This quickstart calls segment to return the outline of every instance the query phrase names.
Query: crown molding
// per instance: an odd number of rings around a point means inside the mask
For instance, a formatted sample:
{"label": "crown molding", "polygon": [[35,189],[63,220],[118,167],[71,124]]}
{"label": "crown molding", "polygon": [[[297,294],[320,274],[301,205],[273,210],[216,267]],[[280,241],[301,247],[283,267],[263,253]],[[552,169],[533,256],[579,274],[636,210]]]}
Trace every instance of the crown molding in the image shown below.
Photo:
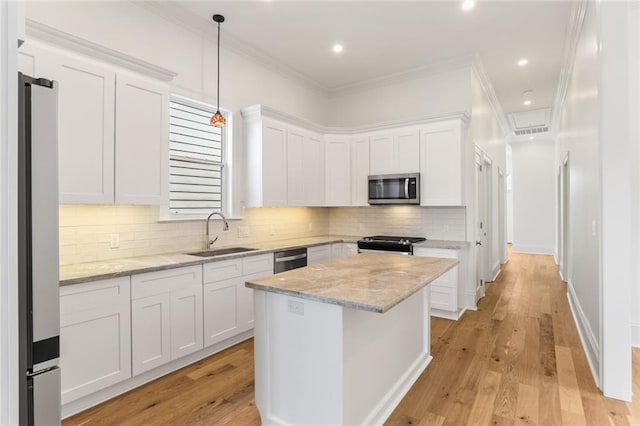
{"label": "crown molding", "polygon": [[[221,41],[222,48],[243,56],[289,79],[303,84],[326,95],[327,89],[315,80],[275,59],[271,56],[226,32]],[[208,21],[187,11],[183,8],[171,2],[154,1],[134,2],[134,4],[162,18],[175,24],[202,38],[203,42],[207,40],[214,41],[217,35],[216,27]]]}
{"label": "crown molding", "polygon": [[425,65],[404,71],[390,74],[384,76],[328,88],[329,97],[337,97],[342,95],[364,91],[383,85],[388,85],[405,81],[431,76],[450,71],[472,66],[474,59],[474,55],[465,55],[456,57],[434,64]]}
{"label": "crown molding", "polygon": [[572,8],[566,33],[562,64],[553,109],[551,126],[553,134],[557,134],[561,112],[565,101],[574,64],[576,52],[586,13],[587,4],[587,0],[579,0],[572,4]]}
{"label": "crown molding", "polygon": [[55,45],[89,57],[110,63],[161,80],[169,82],[178,74],[176,72],[155,65],[92,42],[28,18],[26,20],[26,35],[35,39]]}
{"label": "crown molding", "polygon": [[264,105],[259,104],[241,109],[241,113],[244,120],[257,120],[264,116],[286,122],[286,123],[306,128],[320,134],[337,135],[348,135],[381,131],[399,127],[413,126],[449,120],[459,120],[466,126],[471,119],[467,111],[459,111],[405,120],[399,120],[360,126],[346,127],[339,127],[323,126]]}
{"label": "crown molding", "polygon": [[482,62],[479,56],[476,54],[472,66],[472,72],[474,72],[486,96],[499,124],[504,136],[506,136],[513,132],[507,121],[504,113],[495,91]]}

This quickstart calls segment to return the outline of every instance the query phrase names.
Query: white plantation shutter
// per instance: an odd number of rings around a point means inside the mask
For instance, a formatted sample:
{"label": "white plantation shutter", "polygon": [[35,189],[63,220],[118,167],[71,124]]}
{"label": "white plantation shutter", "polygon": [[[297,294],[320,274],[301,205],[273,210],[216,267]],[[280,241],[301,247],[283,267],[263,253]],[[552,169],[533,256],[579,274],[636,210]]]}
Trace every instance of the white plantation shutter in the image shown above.
{"label": "white plantation shutter", "polygon": [[170,104],[170,174],[169,178],[170,188],[170,201],[169,205],[171,214],[204,214],[222,210],[223,161],[224,131],[209,124],[210,118],[216,108],[212,106],[202,106],[173,97]]}

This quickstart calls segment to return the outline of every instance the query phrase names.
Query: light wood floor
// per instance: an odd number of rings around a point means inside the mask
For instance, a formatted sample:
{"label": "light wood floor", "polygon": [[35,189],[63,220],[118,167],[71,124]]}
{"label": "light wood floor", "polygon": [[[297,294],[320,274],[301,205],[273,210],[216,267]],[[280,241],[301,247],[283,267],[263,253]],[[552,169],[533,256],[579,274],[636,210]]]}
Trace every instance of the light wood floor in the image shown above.
{"label": "light wood floor", "polygon": [[[434,359],[388,420],[390,425],[501,425],[505,424],[574,425],[640,425],[640,402],[629,404],[603,397],[593,382],[568,305],[565,285],[560,278],[551,256],[511,254],[498,279],[487,285],[487,295],[480,301],[478,311],[467,311],[458,322],[436,319],[432,323],[432,352]],[[253,342],[250,340],[63,421],[64,426],[86,424],[208,424],[260,425],[260,418],[254,404],[253,371]],[[634,350],[634,393],[640,396],[640,350]]]}

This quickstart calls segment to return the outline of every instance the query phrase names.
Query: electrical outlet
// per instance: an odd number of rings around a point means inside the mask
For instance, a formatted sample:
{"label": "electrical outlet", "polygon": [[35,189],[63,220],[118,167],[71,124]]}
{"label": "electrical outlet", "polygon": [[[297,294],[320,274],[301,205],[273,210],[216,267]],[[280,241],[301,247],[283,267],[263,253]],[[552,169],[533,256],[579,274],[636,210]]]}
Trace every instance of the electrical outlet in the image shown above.
{"label": "electrical outlet", "polygon": [[312,231],[313,229],[313,223],[309,222],[311,223],[308,223],[308,231]]}
{"label": "electrical outlet", "polygon": [[293,300],[288,300],[288,312],[298,315],[304,316],[304,304],[301,302]]}
{"label": "electrical outlet", "polygon": [[273,224],[270,224],[269,227],[269,235],[273,235],[272,236],[276,234],[275,227]]}
{"label": "electrical outlet", "polygon": [[113,249],[119,248],[119,234],[111,234],[110,237],[110,248]]}
{"label": "electrical outlet", "polygon": [[250,231],[249,227],[245,226],[239,226],[238,229],[238,237],[241,238],[245,238],[249,237],[250,233]]}

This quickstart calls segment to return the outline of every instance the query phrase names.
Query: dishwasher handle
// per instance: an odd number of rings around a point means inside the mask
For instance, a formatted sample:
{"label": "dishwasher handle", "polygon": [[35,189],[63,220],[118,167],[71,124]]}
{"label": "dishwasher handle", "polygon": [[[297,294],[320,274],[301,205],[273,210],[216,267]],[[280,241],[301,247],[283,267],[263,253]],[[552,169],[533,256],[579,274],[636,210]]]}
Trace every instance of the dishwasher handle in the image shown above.
{"label": "dishwasher handle", "polygon": [[296,255],[283,257],[275,258],[275,262],[278,263],[302,259],[307,257],[307,253],[303,253],[303,254]]}

